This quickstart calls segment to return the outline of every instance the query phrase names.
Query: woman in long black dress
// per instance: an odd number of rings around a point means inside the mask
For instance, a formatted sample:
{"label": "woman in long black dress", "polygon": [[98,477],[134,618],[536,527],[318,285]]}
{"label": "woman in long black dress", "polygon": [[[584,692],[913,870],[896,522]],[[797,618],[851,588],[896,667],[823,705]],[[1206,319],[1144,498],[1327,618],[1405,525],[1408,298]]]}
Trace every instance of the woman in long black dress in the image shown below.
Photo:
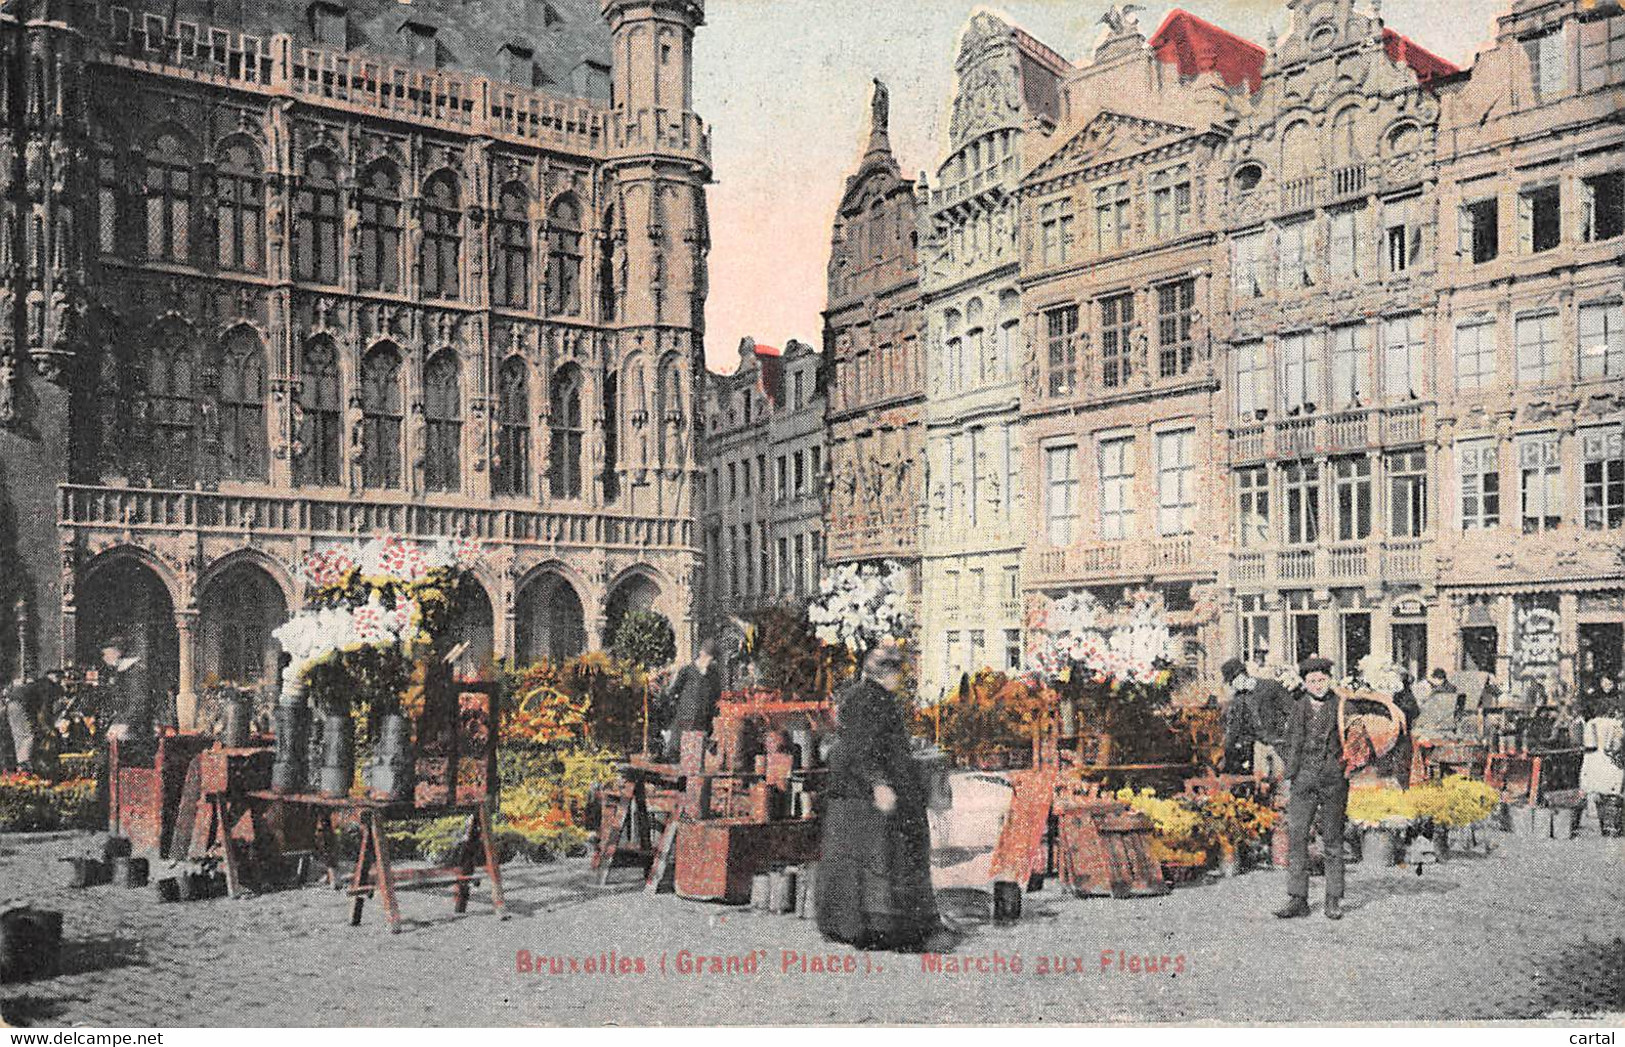
{"label": "woman in long black dress", "polygon": [[897,695],[902,690],[903,656],[896,648],[882,647],[868,653],[861,677],[837,694],[837,731],[823,803],[822,851],[817,882],[817,923],[824,936],[865,949],[920,950],[940,925],[930,879],[930,842],[925,781],[911,754],[904,712]]}

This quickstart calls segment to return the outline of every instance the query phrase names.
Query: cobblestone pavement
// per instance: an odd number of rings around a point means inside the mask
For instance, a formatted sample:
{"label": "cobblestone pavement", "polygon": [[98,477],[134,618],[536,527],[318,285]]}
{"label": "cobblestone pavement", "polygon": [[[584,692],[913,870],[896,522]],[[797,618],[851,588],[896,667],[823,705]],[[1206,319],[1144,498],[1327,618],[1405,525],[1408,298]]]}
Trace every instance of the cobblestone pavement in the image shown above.
{"label": "cobblestone pavement", "polygon": [[[505,877],[513,919],[495,920],[479,888],[465,917],[454,917],[441,890],[404,894],[407,929],[391,937],[374,902],[360,928],[347,925],[345,897],[319,885],[246,899],[163,905],[150,890],[67,889],[59,857],[91,848],[88,836],[0,837],[0,908],[24,902],[65,911],[66,971],[55,979],[0,988],[0,1009],[12,1023],[36,1025],[802,1024],[813,1023],[1340,1022],[1485,1020],[1625,1012],[1625,948],[1617,915],[1625,909],[1625,842],[1588,835],[1566,843],[1495,834],[1495,853],[1427,867],[1424,875],[1352,865],[1344,921],[1309,919],[1278,922],[1269,912],[1282,901],[1284,875],[1266,869],[1149,900],[1074,899],[1050,886],[1025,898],[1025,919],[1010,927],[969,920],[952,955],[968,973],[926,972],[919,956],[856,954],[824,945],[810,921],[591,885],[584,860],[511,868]],[[689,954],[755,956],[755,973],[678,973]],[[855,972],[785,969],[785,953],[852,962]],[[1175,957],[1159,974],[1128,970],[1131,956]],[[569,960],[519,972],[518,951]],[[640,959],[646,973],[605,973]],[[1020,973],[1002,966],[1020,956]]]}

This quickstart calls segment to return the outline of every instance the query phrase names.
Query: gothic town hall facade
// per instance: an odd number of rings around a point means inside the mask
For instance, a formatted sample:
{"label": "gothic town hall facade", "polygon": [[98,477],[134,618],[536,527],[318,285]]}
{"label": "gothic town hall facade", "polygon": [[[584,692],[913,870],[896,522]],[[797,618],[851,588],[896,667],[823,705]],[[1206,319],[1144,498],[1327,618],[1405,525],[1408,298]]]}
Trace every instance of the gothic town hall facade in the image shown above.
{"label": "gothic town hall facade", "polygon": [[10,0],[0,6],[0,601],[0,675],[84,659],[110,630],[130,633],[154,689],[173,692],[184,723],[206,681],[264,682],[276,658],[271,632],[303,599],[290,566],[314,546],[389,531],[423,539],[462,535],[479,540],[482,601],[464,625],[478,657],[565,655],[606,644],[621,613],[651,606],[672,620],[684,650],[694,641],[697,398],[706,282],[709,135],[690,105],[692,42],[704,10],[697,0]]}

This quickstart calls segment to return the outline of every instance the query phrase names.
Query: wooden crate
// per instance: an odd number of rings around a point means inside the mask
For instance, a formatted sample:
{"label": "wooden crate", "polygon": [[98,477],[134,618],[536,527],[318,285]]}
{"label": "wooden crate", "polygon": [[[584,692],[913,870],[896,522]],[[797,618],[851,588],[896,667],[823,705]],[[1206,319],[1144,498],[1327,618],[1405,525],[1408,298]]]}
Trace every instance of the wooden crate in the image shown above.
{"label": "wooden crate", "polygon": [[1075,894],[1120,897],[1161,894],[1168,891],[1159,864],[1151,856],[1152,826],[1150,819],[1126,805],[1112,800],[1073,800],[1058,815],[1058,861],[1062,880]]}
{"label": "wooden crate", "polygon": [[685,822],[676,838],[676,892],[683,898],[742,904],[749,901],[753,876],[779,867],[815,860],[819,852],[819,832],[816,820],[797,820],[760,823],[743,820],[720,820]]}

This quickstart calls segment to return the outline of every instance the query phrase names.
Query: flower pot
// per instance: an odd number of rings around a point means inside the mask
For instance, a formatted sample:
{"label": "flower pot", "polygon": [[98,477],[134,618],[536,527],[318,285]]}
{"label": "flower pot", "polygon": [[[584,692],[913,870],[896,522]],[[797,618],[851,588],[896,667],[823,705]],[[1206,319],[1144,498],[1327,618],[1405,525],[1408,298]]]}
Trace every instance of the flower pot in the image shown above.
{"label": "flower pot", "polygon": [[[380,734],[374,757],[368,769],[368,788],[374,798],[394,802],[412,798],[415,783],[414,768],[415,759],[406,718],[398,713],[390,713],[380,717]],[[447,790],[454,801],[456,793],[456,782],[447,782]]]}
{"label": "flower pot", "polygon": [[112,861],[112,880],[118,886],[126,888],[141,888],[147,885],[149,874],[149,862],[146,858],[120,857]]}
{"label": "flower pot", "polygon": [[181,891],[179,879],[175,877],[166,877],[155,881],[155,889],[160,902],[169,903],[180,901]]}
{"label": "flower pot", "polygon": [[353,725],[347,712],[325,714],[322,729],[322,757],[318,786],[321,795],[334,798],[348,796],[354,780],[355,744]]}
{"label": "flower pot", "polygon": [[1014,922],[1020,919],[1022,908],[1021,885],[1011,881],[996,881],[994,885],[993,904],[993,915],[995,922],[1004,923]]}
{"label": "flower pot", "polygon": [[1595,799],[1600,835],[1607,837],[1618,837],[1625,836],[1625,796],[1610,794],[1596,794]]}
{"label": "flower pot", "polygon": [[111,866],[107,862],[89,857],[78,856],[65,859],[70,865],[69,886],[75,888],[84,888],[102,885],[111,882]]}
{"label": "flower pot", "polygon": [[9,910],[0,915],[0,983],[20,982],[38,978],[52,978],[58,973],[60,958],[63,920],[61,912],[23,907]]}
{"label": "flower pot", "polygon": [[133,852],[133,846],[131,840],[127,837],[119,835],[109,835],[103,844],[102,853],[103,860],[111,862],[116,859],[129,857]]}
{"label": "flower pot", "polygon": [[1396,843],[1393,834],[1388,830],[1378,827],[1366,828],[1362,835],[1362,846],[1363,860],[1372,865],[1379,867],[1391,867],[1397,863]]}
{"label": "flower pot", "polygon": [[311,717],[309,706],[278,704],[274,716],[274,742],[275,752],[272,773],[272,791],[286,794],[301,792],[306,786],[309,755],[308,751]]}

